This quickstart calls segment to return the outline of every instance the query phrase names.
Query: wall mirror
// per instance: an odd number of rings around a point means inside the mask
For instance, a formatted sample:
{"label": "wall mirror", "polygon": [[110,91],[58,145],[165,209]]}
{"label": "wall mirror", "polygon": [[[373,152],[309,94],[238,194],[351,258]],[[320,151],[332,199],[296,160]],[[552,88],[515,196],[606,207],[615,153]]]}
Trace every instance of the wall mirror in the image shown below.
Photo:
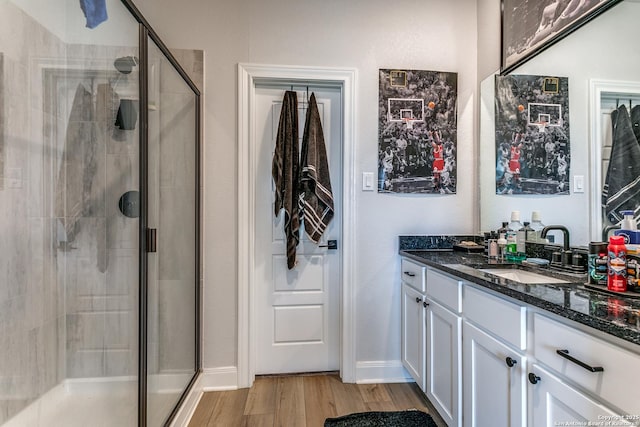
{"label": "wall mirror", "polygon": [[640,17],[640,0],[624,0],[516,69],[511,74],[567,77],[569,81],[570,138],[571,152],[569,177],[570,195],[518,195],[496,194],[496,159],[494,111],[495,75],[485,78],[480,84],[480,148],[479,159],[480,211],[480,231],[497,230],[503,221],[508,221],[513,210],[521,211],[521,221],[530,221],[532,211],[541,211],[543,224],[563,224],[570,230],[572,246],[586,246],[591,241],[601,241],[603,228],[608,222],[602,218],[601,194],[608,155],[607,136],[611,134],[611,111],[619,104],[634,105],[640,102],[640,56],[635,28]]}

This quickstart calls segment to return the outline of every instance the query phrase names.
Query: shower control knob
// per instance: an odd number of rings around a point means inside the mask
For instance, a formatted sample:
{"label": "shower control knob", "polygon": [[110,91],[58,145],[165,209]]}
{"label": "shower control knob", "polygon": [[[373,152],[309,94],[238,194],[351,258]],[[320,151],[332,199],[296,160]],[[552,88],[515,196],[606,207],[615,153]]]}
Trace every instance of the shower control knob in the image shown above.
{"label": "shower control knob", "polygon": [[118,206],[123,215],[130,218],[137,218],[139,215],[139,191],[128,191],[120,197]]}

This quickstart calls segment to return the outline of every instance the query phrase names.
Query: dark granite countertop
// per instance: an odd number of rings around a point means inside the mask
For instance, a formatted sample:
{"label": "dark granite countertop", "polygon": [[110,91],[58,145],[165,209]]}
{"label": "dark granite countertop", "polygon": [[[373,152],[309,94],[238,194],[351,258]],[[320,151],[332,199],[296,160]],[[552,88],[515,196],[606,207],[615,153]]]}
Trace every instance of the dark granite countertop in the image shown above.
{"label": "dark granite countertop", "polygon": [[[582,324],[632,343],[640,345],[640,299],[627,294],[614,294],[593,290],[585,286],[586,275],[561,274],[547,269],[543,270],[545,274],[567,280],[571,283],[529,285],[490,275],[477,269],[499,266],[515,268],[514,264],[502,264],[494,261],[490,264],[486,257],[482,254],[451,251],[436,251],[404,249],[401,244],[400,255],[404,256],[447,273],[453,274],[463,279],[517,300]],[[534,267],[517,266],[517,268],[535,272],[540,270]]]}

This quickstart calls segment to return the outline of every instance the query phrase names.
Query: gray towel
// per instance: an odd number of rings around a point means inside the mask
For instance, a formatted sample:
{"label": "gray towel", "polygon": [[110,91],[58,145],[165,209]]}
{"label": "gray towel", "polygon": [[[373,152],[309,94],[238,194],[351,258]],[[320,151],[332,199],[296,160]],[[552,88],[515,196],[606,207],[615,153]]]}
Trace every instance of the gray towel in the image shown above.
{"label": "gray towel", "polygon": [[633,131],[639,144],[640,144],[640,105],[635,105],[631,110],[631,120]]}
{"label": "gray towel", "polygon": [[635,210],[638,217],[637,209],[640,205],[640,146],[634,134],[630,117],[626,107],[622,104],[612,116],[612,122],[613,133],[611,155],[605,179],[605,183],[602,194],[602,201],[606,216],[614,225],[622,220],[621,210]]}
{"label": "gray towel", "polygon": [[293,91],[287,91],[284,96],[277,134],[275,151],[272,162],[272,175],[275,185],[275,196],[274,213],[276,217],[283,208],[285,212],[284,230],[286,236],[287,254],[287,265],[290,270],[296,266],[296,248],[298,244],[300,223],[298,200],[299,188],[298,117],[297,94]]}
{"label": "gray towel", "polygon": [[322,127],[315,97],[312,92],[307,113],[301,151],[301,179],[300,200],[305,232],[312,241],[318,242],[334,215],[334,203],[331,186],[327,156]]}
{"label": "gray towel", "polygon": [[79,229],[79,220],[90,211],[91,203],[91,188],[97,167],[97,152],[96,131],[93,120],[93,98],[91,92],[87,91],[81,83],[76,90],[67,127],[64,151],[56,188],[55,215],[62,220],[66,234],[66,240],[69,244],[74,241]]}

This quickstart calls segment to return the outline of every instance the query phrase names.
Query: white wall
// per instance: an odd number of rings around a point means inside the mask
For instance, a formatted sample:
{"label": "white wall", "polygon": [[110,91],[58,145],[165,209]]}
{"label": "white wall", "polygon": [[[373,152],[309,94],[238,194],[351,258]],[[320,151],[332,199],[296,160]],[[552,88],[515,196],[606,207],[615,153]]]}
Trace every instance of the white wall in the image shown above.
{"label": "white wall", "polygon": [[237,89],[236,72],[238,63],[352,67],[358,69],[356,110],[357,172],[377,170],[378,68],[407,68],[458,72],[459,86],[458,188],[456,196],[408,196],[358,192],[356,203],[357,215],[356,241],[357,361],[398,361],[400,357],[400,295],[397,235],[411,233],[471,233],[477,231],[474,198],[476,194],[474,147],[474,110],[477,103],[476,42],[476,0],[433,0],[389,2],[385,0],[326,1],[294,0],[271,1],[247,0],[238,2],[197,0],[182,2],[171,0],[136,0],[136,4],[167,45],[173,48],[203,49],[205,53],[204,232],[204,368],[235,366],[237,343],[237,218]]}
{"label": "white wall", "polygon": [[[604,79],[624,81],[639,81],[640,57],[638,53],[636,30],[640,9],[638,1],[624,1],[532,59],[514,71],[513,74],[546,75],[569,77],[570,142],[571,147],[570,182],[571,186],[575,175],[584,176],[586,188],[584,193],[574,193],[572,188],[570,196],[507,196],[495,194],[495,134],[493,130],[493,76],[489,76],[482,84],[481,127],[481,162],[483,166],[481,173],[481,230],[497,229],[502,221],[508,220],[511,210],[520,210],[523,221],[529,221],[531,210],[541,210],[544,224],[565,224],[570,231],[572,245],[587,245],[590,240],[600,240],[599,236],[590,236],[590,197],[599,197],[599,190],[592,191],[590,187],[592,167],[590,157],[589,79]],[[490,0],[496,3],[500,0]]]}
{"label": "white wall", "polygon": [[131,46],[131,40],[137,42],[138,24],[119,0],[106,0],[108,19],[93,29],[86,28],[86,20],[78,0],[8,0],[14,3],[50,31],[66,43],[88,44],[120,46]]}

